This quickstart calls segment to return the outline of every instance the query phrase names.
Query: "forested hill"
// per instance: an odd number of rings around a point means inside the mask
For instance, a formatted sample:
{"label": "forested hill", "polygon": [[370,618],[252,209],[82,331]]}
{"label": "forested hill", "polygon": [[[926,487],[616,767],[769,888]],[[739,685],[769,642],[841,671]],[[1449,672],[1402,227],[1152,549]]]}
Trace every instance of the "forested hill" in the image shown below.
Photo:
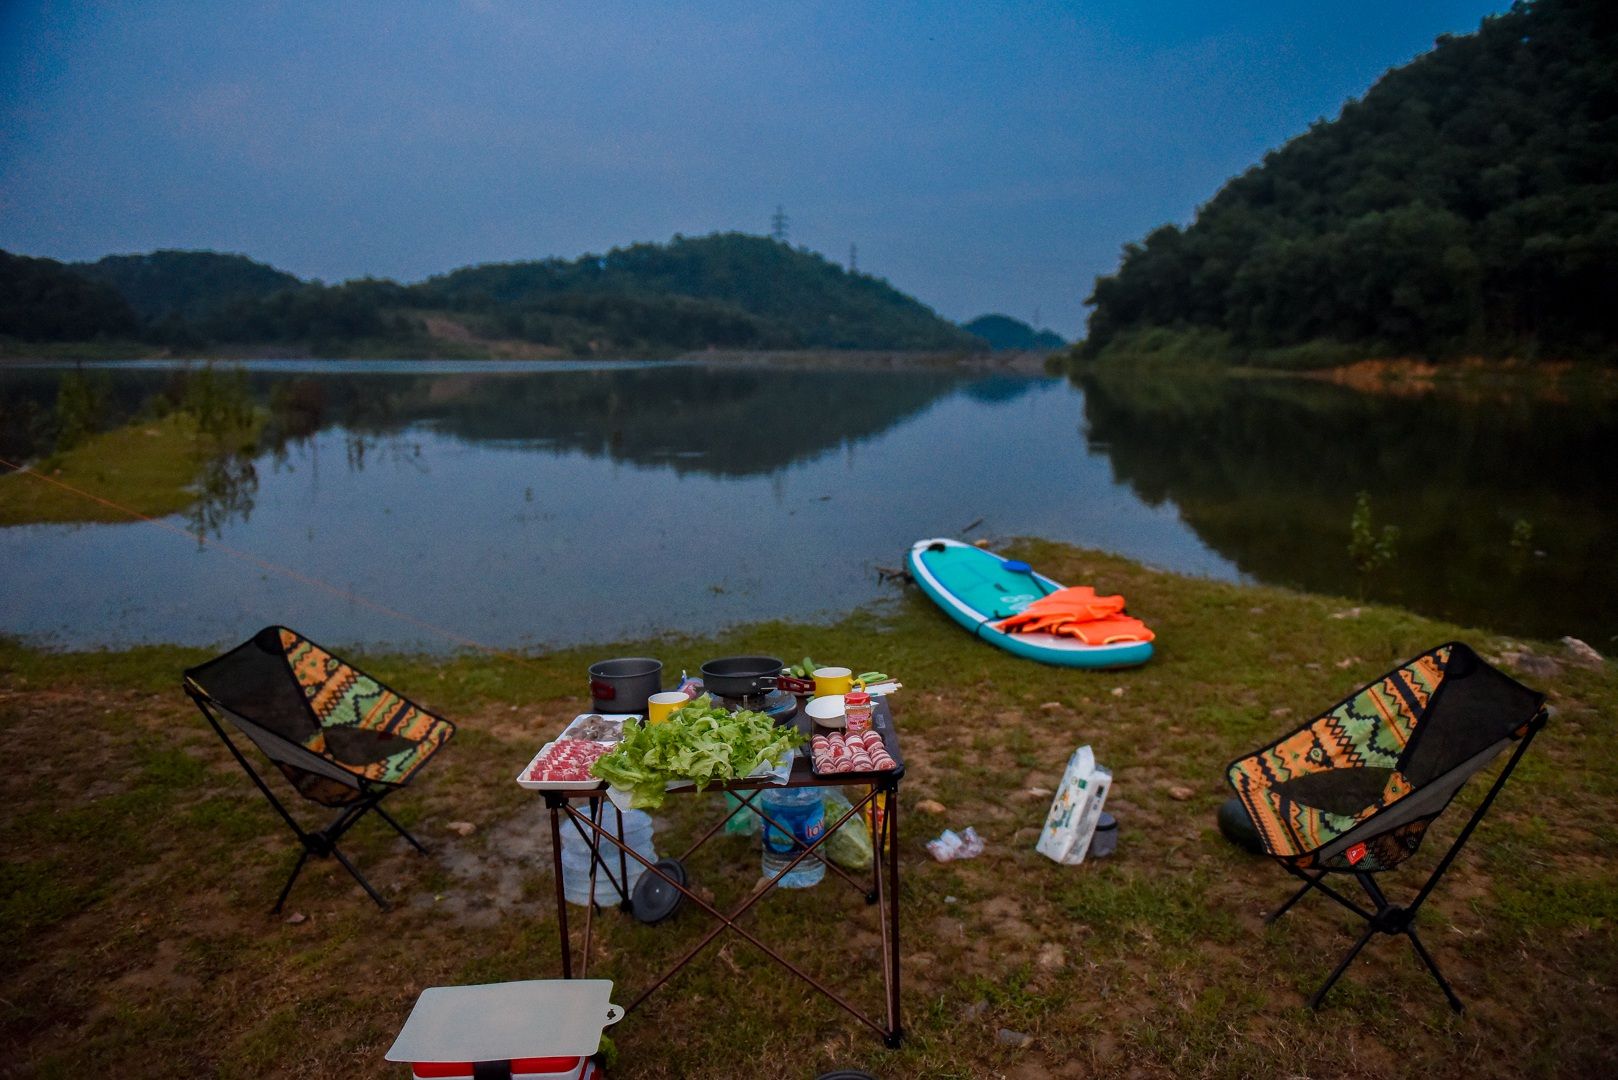
{"label": "forested hill", "polygon": [[304,283],[293,275],[238,254],[223,254],[207,251],[160,250],[145,255],[109,255],[96,262],[67,264],[67,270],[113,287],[143,317],[152,320],[175,318],[192,321],[204,320],[223,304],[243,297],[259,299],[287,289],[301,287]]}
{"label": "forested hill", "polygon": [[70,264],[8,256],[0,266],[0,336],[23,340],[78,341],[121,334],[182,352],[219,345],[287,347],[332,355],[666,355],[699,348],[784,349],[981,350],[987,345],[880,278],[847,271],[819,255],[763,237],[731,233],[635,245],[569,261],[557,259],[469,267],[410,285],[368,278],[331,285],[305,281],[241,255],[178,251],[108,257],[94,263]]}
{"label": "forested hill", "polygon": [[1169,327],[1225,336],[1237,356],[1308,361],[1311,343],[1345,343],[1375,353],[1618,359],[1618,47],[1618,4],[1608,0],[1536,0],[1484,21],[1473,35],[1441,37],[1433,50],[1386,74],[1334,121],[1318,123],[1224,186],[1184,230],[1168,224],[1125,248],[1118,272],[1095,281],[1085,354],[1148,339],[1129,331]]}
{"label": "forested hill", "polygon": [[437,303],[456,310],[502,312],[514,334],[567,317],[589,321],[640,317],[711,325],[708,334],[721,346],[792,348],[942,349],[982,348],[984,344],[878,277],[847,271],[817,254],[763,237],[727,232],[699,238],[676,237],[668,244],[642,243],[571,261],[551,260],[470,267],[428,280],[416,288],[423,302]]}

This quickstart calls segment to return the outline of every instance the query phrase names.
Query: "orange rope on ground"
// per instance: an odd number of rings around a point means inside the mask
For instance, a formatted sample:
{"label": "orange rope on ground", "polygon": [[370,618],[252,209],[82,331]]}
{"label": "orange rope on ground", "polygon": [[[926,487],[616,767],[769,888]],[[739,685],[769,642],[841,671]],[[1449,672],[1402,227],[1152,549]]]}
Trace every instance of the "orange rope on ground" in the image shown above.
{"label": "orange rope on ground", "polygon": [[81,497],[92,500],[135,519],[158,526],[258,566],[320,589],[390,617],[426,630],[458,643],[472,647],[526,666],[532,666],[521,657],[446,630],[296,572],[208,538],[203,534],[190,532],[163,520],[146,515],[117,503],[77,488],[23,466],[0,459],[0,465],[53,485]]}

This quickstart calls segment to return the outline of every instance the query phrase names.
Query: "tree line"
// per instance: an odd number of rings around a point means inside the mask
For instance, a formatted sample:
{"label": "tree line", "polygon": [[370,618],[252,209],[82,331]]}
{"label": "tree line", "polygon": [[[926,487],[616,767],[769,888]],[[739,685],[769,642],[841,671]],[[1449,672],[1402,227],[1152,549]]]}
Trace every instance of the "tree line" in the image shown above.
{"label": "tree line", "polygon": [[623,247],[601,255],[467,267],[411,285],[367,277],[332,285],[305,281],[245,257],[207,252],[163,251],[71,264],[0,253],[0,335],[26,341],[133,339],[181,351],[214,345],[285,344],[320,350],[364,344],[408,350],[432,337],[428,318],[445,316],[482,339],[518,340],[572,354],[655,354],[695,349],[983,349],[986,344],[876,276],[849,271],[810,251],[764,237],[724,233]]}
{"label": "tree line", "polygon": [[1447,358],[1460,355],[1618,359],[1618,123],[1618,5],[1606,0],[1520,0],[1506,13],[1485,18],[1475,34],[1439,37],[1434,49],[1386,75],[1334,120],[1318,122],[1224,186],[1185,229],[1169,224],[1124,247],[1118,271],[1096,279],[1083,354],[1093,356],[1165,330],[1212,336],[1247,358],[1292,355],[1308,361],[1310,344],[1351,346],[1360,351]]}

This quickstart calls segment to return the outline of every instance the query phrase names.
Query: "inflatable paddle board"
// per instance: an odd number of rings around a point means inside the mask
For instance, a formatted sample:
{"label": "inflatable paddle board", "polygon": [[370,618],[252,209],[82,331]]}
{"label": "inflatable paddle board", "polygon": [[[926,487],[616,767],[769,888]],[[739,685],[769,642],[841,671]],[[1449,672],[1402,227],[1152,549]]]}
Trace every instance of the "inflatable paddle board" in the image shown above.
{"label": "inflatable paddle board", "polygon": [[982,640],[1020,656],[1054,665],[1087,668],[1115,668],[1142,665],[1154,654],[1151,642],[1120,642],[1104,645],[1088,645],[1070,636],[1045,633],[1004,633],[991,624],[1017,613],[1036,600],[1064,586],[1035,572],[1025,563],[1013,561],[956,540],[939,538],[915,542],[907,556],[907,565],[915,582],[953,619]]}

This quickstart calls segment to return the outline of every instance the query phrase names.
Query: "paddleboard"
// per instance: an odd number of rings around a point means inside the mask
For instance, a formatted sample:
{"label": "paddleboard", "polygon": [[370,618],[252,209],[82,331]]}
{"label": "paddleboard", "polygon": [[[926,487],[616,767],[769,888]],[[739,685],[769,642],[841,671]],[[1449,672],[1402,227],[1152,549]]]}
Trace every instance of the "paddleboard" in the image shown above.
{"label": "paddleboard", "polygon": [[991,624],[1017,613],[1042,596],[1065,587],[1022,564],[953,539],[938,538],[915,542],[907,556],[907,564],[915,583],[953,619],[982,640],[1020,656],[1054,665],[1084,668],[1118,668],[1142,665],[1154,654],[1150,642],[1121,642],[1105,645],[1089,645],[1067,635],[1043,633],[1004,633]]}

